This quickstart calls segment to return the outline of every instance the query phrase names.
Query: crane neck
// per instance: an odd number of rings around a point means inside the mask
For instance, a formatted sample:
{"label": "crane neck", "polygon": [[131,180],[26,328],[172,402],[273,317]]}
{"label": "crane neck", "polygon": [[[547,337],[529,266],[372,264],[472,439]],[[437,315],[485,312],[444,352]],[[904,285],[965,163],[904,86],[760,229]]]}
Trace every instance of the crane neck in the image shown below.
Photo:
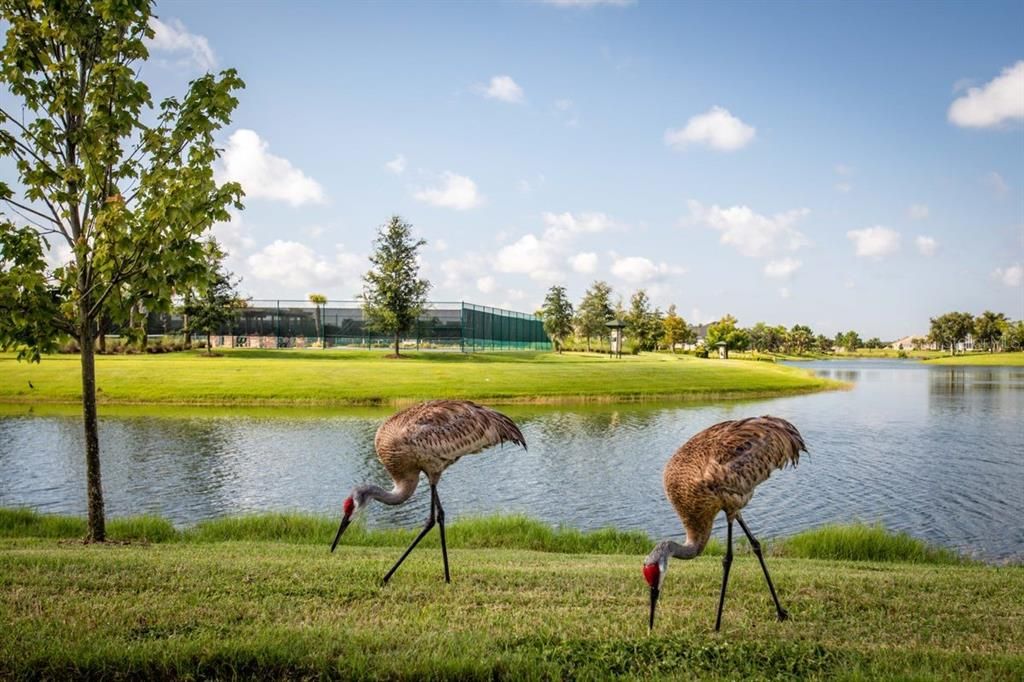
{"label": "crane neck", "polygon": [[710,527],[705,532],[695,533],[688,531],[686,541],[681,544],[675,541],[666,539],[658,543],[647,558],[646,563],[664,563],[670,557],[687,560],[692,559],[700,555],[704,549],[710,537]]}
{"label": "crane neck", "polygon": [[355,494],[358,499],[364,500],[373,499],[388,505],[400,505],[410,498],[416,489],[418,482],[418,478],[411,478],[395,482],[393,489],[389,491],[376,485],[368,484],[357,487]]}

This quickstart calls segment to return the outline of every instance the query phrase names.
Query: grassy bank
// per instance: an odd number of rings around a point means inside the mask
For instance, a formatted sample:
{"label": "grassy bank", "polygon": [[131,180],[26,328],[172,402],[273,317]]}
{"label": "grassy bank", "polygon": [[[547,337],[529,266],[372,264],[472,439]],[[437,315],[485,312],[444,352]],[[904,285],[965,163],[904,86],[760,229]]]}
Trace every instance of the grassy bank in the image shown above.
{"label": "grassy bank", "polygon": [[988,353],[972,353],[953,356],[944,356],[928,360],[928,364],[945,365],[1001,366],[1024,366],[1024,352]]}
{"label": "grassy bank", "polygon": [[[410,353],[408,359],[387,359],[380,353],[353,351],[234,350],[210,359],[197,352],[154,355],[106,356],[97,357],[98,396],[101,404],[326,405],[400,404],[427,398],[458,397],[497,402],[567,402],[742,398],[805,392],[844,386],[801,370],[765,363],[707,360],[651,354],[614,359],[596,354],[509,353],[471,354],[449,353]],[[28,403],[77,401],[81,390],[78,356],[48,356],[36,365],[16,361],[13,354],[0,355],[0,401]]]}
{"label": "grassy bank", "polygon": [[[211,519],[180,530],[167,520],[153,515],[111,519],[108,523],[108,536],[115,542],[171,543],[202,543],[236,541],[260,541],[296,544],[322,544],[336,533],[338,519],[300,513],[273,513]],[[587,532],[572,528],[555,527],[520,515],[461,519],[447,527],[449,547],[466,549],[499,548],[573,554],[585,553],[646,555],[656,540],[639,531],[624,531],[610,528]],[[913,562],[936,564],[961,564],[970,562],[949,549],[931,545],[904,533],[889,532],[877,524],[825,525],[784,538],[764,540],[765,551],[770,555],[794,558]],[[0,509],[0,538],[44,538],[70,540],[83,538],[86,533],[85,518],[45,514],[24,508]],[[406,547],[420,529],[368,529],[356,522],[345,534],[346,545],[374,547]],[[710,555],[723,554],[723,547],[713,538],[704,552]],[[422,541],[425,546],[439,546],[437,536],[432,534]],[[737,540],[738,551],[745,552],[745,540]]]}
{"label": "grassy bank", "polygon": [[733,565],[722,633],[712,631],[722,563],[713,556],[673,564],[664,586],[657,628],[651,636],[646,629],[647,591],[630,536],[615,541],[620,553],[558,553],[516,548],[452,548],[453,585],[444,585],[437,549],[416,551],[386,588],[378,580],[396,558],[397,548],[344,543],[333,556],[326,549],[331,534],[315,543],[236,539],[250,533],[236,526],[221,539],[97,546],[41,537],[0,537],[0,607],[6,631],[0,639],[0,678],[178,678],[201,677],[444,679],[603,678],[613,674],[644,678],[670,676],[726,679],[811,677],[853,679],[904,678],[1019,679],[1024,672],[1024,568],[971,565],[771,558],[772,574],[792,620],[777,623],[755,558],[741,555]]}

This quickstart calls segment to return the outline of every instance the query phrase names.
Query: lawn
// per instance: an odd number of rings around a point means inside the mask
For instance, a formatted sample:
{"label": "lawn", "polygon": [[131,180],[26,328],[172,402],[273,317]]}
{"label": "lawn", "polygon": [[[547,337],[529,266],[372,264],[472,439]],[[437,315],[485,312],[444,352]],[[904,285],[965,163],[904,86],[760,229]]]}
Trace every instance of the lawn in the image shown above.
{"label": "lawn", "polygon": [[1024,352],[984,353],[972,353],[953,356],[944,356],[929,360],[929,364],[946,365],[1000,366],[1024,366]]}
{"label": "lawn", "polygon": [[[743,398],[804,392],[844,386],[799,369],[765,363],[713,360],[652,354],[614,359],[600,354],[508,353],[410,353],[406,359],[388,359],[381,353],[358,351],[233,350],[209,359],[198,352],[151,355],[98,356],[96,369],[99,401],[104,404],[339,405],[397,404],[428,398],[467,398],[498,402],[565,402]],[[72,402],[81,399],[79,357],[72,355],[47,356],[38,364],[19,363],[11,353],[0,355],[0,402]]]}
{"label": "lawn", "polygon": [[[755,558],[743,551],[734,561],[721,634],[712,631],[721,572],[718,555],[673,563],[663,586],[656,629],[649,635],[646,624],[648,591],[640,572],[641,556],[628,533],[603,550],[621,553],[586,553],[603,547],[580,545],[575,553],[522,549],[516,540],[502,547],[476,548],[452,525],[452,585],[444,585],[436,542],[415,552],[386,588],[378,581],[401,550],[396,546],[373,546],[348,535],[333,555],[327,551],[333,525],[322,519],[306,539],[217,539],[216,535],[167,538],[162,542],[88,546],[77,541],[35,537],[0,537],[0,607],[5,629],[0,641],[0,678],[174,678],[219,677],[378,679],[596,679],[610,676],[739,679],[811,677],[835,679],[1022,679],[1024,666],[1024,569],[964,563],[848,561],[769,556],[772,574],[791,620],[777,623]],[[226,536],[240,538],[265,522],[241,532],[236,521]],[[136,531],[154,522],[136,521]]]}

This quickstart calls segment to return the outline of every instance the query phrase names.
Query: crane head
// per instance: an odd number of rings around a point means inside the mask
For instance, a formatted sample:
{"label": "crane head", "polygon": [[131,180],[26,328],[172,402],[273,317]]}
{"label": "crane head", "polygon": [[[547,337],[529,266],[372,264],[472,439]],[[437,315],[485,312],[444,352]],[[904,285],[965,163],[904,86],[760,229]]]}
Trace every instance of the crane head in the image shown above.
{"label": "crane head", "polygon": [[359,505],[351,494],[343,501],[343,517],[337,533],[331,547],[331,553],[335,550],[341,536],[351,522],[352,517]]}
{"label": "crane head", "polygon": [[651,562],[650,558],[643,564],[643,575],[650,588],[650,606],[649,629],[653,630],[656,606],[660,591],[661,584],[667,571],[667,561],[657,558]]}

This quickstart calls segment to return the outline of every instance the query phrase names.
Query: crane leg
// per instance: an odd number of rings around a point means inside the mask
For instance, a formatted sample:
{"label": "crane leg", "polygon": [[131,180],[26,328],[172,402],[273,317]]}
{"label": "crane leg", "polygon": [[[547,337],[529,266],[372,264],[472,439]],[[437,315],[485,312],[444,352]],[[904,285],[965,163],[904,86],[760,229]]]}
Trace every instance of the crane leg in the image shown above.
{"label": "crane leg", "polygon": [[722,562],[723,566],[723,576],[720,596],[717,613],[715,628],[716,633],[720,629],[722,614],[731,564],[733,559],[732,540],[732,521],[728,519],[727,532],[727,550]]}
{"label": "crane leg", "polygon": [[753,535],[745,523],[741,516],[737,515],[736,519],[749,540],[753,551],[759,560],[762,569],[772,597],[777,609],[777,616],[779,621],[787,620],[789,616],[788,612],[781,606],[764,560],[760,544]]}
{"label": "crane leg", "polygon": [[436,486],[432,485],[431,489],[436,507],[436,512],[435,516],[439,528],[444,567],[445,578],[446,584],[451,582],[449,569],[448,556],[446,544],[445,521],[444,511],[442,507],[436,490]]}
{"label": "crane leg", "polygon": [[428,532],[432,529],[435,524],[436,495],[433,491],[432,485],[431,505],[430,514],[422,530],[398,560],[388,572],[382,580],[382,584],[387,584],[389,580],[412,551]]}

